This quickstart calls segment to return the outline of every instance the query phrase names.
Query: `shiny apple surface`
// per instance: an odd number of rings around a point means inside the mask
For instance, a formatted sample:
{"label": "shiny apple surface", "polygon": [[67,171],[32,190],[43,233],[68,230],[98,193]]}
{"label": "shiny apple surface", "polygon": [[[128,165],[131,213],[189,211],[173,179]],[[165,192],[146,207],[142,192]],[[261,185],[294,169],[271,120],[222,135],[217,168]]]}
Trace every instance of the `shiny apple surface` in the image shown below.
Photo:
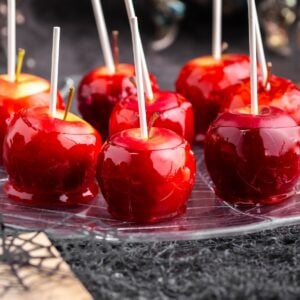
{"label": "shiny apple surface", "polygon": [[[191,103],[179,94],[165,91],[159,91],[154,94],[154,99],[151,101],[146,101],[146,106],[147,120],[152,126],[170,129],[182,136],[190,143],[192,143],[194,138],[194,115]],[[135,128],[139,128],[139,123],[138,102],[137,97],[133,95],[118,102],[115,107],[111,115],[109,126],[110,136],[125,129]]]}
{"label": "shiny apple surface", "polygon": [[[299,126],[300,124],[300,88],[291,81],[285,78],[280,77],[273,75],[269,79],[269,87],[267,88],[262,85],[260,80],[259,84],[258,95],[259,103],[262,105],[268,105],[277,107],[285,111],[295,119]],[[225,94],[222,111],[237,109],[245,106],[250,105],[250,79],[245,79],[239,83],[229,88]]]}
{"label": "shiny apple surface", "polygon": [[69,114],[66,121],[62,120],[64,111],[58,110],[56,117],[51,117],[48,112],[49,108],[41,107],[40,108],[26,109],[21,110],[15,114],[10,123],[4,145],[4,165],[7,171],[9,179],[5,187],[5,191],[11,199],[30,205],[54,208],[62,206],[72,206],[92,200],[97,194],[99,190],[95,179],[97,160],[101,145],[101,138],[98,133],[92,126],[73,114]]}
{"label": "shiny apple surface", "polygon": [[181,214],[185,211],[187,201],[191,193],[195,180],[195,158],[187,141],[172,131],[164,128],[157,128],[153,127],[150,131],[149,140],[140,139],[140,129],[129,129],[115,134],[105,143],[100,153],[97,176],[103,195],[108,205],[109,212],[117,219],[139,223],[153,223],[174,217]]}
{"label": "shiny apple surface", "polygon": [[196,142],[201,142],[203,141],[208,128],[211,123],[217,116],[220,111],[220,107],[222,106],[224,90],[230,86],[236,84],[242,79],[249,77],[250,69],[248,56],[240,54],[226,54],[218,61],[209,56],[201,57],[192,60],[185,64],[181,70],[176,82],[176,90],[192,103],[194,109],[195,119],[195,138]]}
{"label": "shiny apple surface", "polygon": [[[49,82],[39,77],[33,75],[27,74],[20,74],[18,82],[12,82],[8,81],[7,75],[0,75],[0,162],[2,165],[2,159],[3,155],[2,151],[4,138],[7,132],[7,124],[14,113],[23,108],[28,108],[38,106],[44,106],[49,105],[50,93],[50,86]],[[57,108],[64,108],[64,102],[62,98],[58,92],[58,101]]]}
{"label": "shiny apple surface", "polygon": [[[97,68],[84,76],[79,85],[77,98],[78,108],[83,118],[99,131],[104,140],[108,135],[109,118],[114,107],[118,101],[131,95],[136,95],[136,88],[134,82],[132,80],[135,74],[135,69],[133,65],[127,64],[120,64],[115,74],[108,74],[107,69],[104,67]],[[154,91],[158,89],[154,76],[150,75]]]}
{"label": "shiny apple surface", "polygon": [[273,204],[286,200],[295,193],[295,186],[299,178],[300,171],[299,128],[294,119],[280,109],[271,107],[261,107],[259,115],[252,115],[247,112],[236,111],[232,112],[226,112],[220,115],[217,120],[213,122],[207,134],[205,142],[205,159],[207,168],[215,187],[216,194],[224,200],[237,204],[248,204],[252,205],[265,204]]}

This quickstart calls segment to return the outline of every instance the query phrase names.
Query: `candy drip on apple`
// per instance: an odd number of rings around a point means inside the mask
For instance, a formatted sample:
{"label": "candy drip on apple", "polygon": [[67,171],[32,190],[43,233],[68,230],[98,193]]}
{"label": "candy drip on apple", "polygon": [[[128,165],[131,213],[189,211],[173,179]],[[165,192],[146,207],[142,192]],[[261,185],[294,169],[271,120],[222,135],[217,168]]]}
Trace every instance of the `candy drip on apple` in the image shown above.
{"label": "candy drip on apple", "polygon": [[157,222],[177,216],[185,211],[185,206],[194,184],[195,178],[195,158],[188,143],[183,137],[168,129],[152,127],[148,131],[146,114],[145,97],[144,93],[140,55],[139,33],[138,28],[137,17],[130,18],[133,42],[134,56],[137,77],[136,77],[139,107],[139,128],[126,129],[111,136],[102,147],[99,158],[97,177],[103,195],[108,205],[108,210],[116,219],[145,224]]}
{"label": "candy drip on apple", "polygon": [[[78,104],[78,108],[83,118],[96,128],[101,134],[104,139],[106,139],[108,135],[108,130],[109,118],[114,107],[118,101],[131,95],[136,95],[136,87],[132,79],[135,75],[134,66],[130,64],[119,64],[118,47],[116,40],[114,38],[114,51],[112,52],[109,41],[101,3],[97,0],[92,1],[102,51],[104,56],[105,66],[97,68],[85,75],[79,84],[77,98]],[[154,90],[158,90],[158,88],[155,77],[151,74],[150,80],[147,84],[152,86]]]}
{"label": "candy drip on apple", "polygon": [[50,96],[48,100],[51,106],[23,109],[14,114],[9,125],[3,148],[4,165],[8,174],[8,181],[4,189],[10,199],[30,205],[53,208],[57,208],[61,206],[74,206],[92,200],[97,194],[99,190],[95,178],[97,161],[101,146],[101,138],[93,127],[78,117],[68,112],[73,93],[71,89],[66,112],[57,108],[57,91],[60,27],[54,27],[53,34],[53,42]]}
{"label": "candy drip on apple", "polygon": [[[169,129],[184,137],[189,143],[192,143],[194,138],[194,116],[191,103],[179,94],[171,92],[160,91],[155,93],[154,94],[154,98],[150,101],[146,101],[147,124],[152,123],[151,125],[155,127],[160,127]],[[109,126],[110,136],[125,129],[135,128],[139,127],[139,121],[138,100],[136,96],[132,96],[127,98],[126,98],[117,103],[111,115]]]}
{"label": "candy drip on apple", "polygon": [[[207,168],[214,183],[216,194],[225,200],[237,204],[248,204],[253,205],[274,204],[285,200],[295,194],[295,186],[299,178],[300,165],[299,128],[295,120],[287,113],[278,108],[258,105],[256,50],[256,33],[255,18],[257,18],[254,0],[248,0],[249,14],[250,56],[251,63],[250,84],[251,95],[250,100],[251,106],[225,112],[218,117],[212,124],[206,136],[205,145],[205,159]],[[266,82],[270,85],[272,91],[272,82]]]}

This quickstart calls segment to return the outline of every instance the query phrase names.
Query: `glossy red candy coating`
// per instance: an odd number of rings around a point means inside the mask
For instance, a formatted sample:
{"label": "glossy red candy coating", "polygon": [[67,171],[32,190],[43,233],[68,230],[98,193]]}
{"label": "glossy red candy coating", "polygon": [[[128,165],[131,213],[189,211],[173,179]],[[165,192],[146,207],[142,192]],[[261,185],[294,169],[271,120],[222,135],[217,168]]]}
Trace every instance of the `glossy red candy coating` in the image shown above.
{"label": "glossy red candy coating", "polygon": [[263,107],[261,111],[260,115],[255,116],[248,114],[228,112],[221,114],[217,120],[213,122],[207,134],[205,141],[205,159],[207,168],[215,187],[216,194],[225,200],[237,204],[272,204],[280,202],[288,198],[294,194],[295,190],[295,186],[299,178],[300,170],[299,128],[296,123],[289,115],[277,108],[267,107]]}
{"label": "glossy red candy coating", "polygon": [[[125,64],[119,64],[116,74],[109,75],[105,67],[98,68],[85,75],[79,84],[77,97],[78,103],[78,108],[83,118],[99,131],[103,139],[106,139],[108,135],[108,130],[109,118],[114,107],[118,101],[131,95],[136,95],[136,88],[132,80],[135,74],[135,69],[133,65]],[[155,77],[150,75],[154,91],[159,89],[158,88]]]}
{"label": "glossy red candy coating", "polygon": [[92,200],[97,194],[99,190],[95,179],[97,160],[101,145],[101,138],[94,128],[73,114],[69,114],[67,121],[61,120],[65,111],[59,110],[56,118],[49,117],[48,108],[34,108],[26,110],[22,110],[15,114],[8,128],[8,132],[4,145],[4,165],[7,171],[9,179],[5,187],[6,192],[10,198],[28,205],[55,208],[62,206],[75,206],[80,203]]}
{"label": "glossy red candy coating", "polygon": [[[49,82],[39,77],[27,74],[21,74],[18,82],[9,82],[6,75],[0,75],[0,164],[2,164],[2,159],[3,155],[2,151],[4,138],[7,132],[7,124],[14,113],[23,108],[28,108],[36,106],[42,106],[49,105],[50,91],[50,86]],[[64,108],[64,103],[62,98],[58,92],[58,99],[57,108]]]}
{"label": "glossy red candy coating", "polygon": [[[194,138],[194,116],[191,103],[179,94],[171,92],[159,91],[154,94],[154,100],[150,102],[146,102],[147,123],[151,122],[151,118],[155,118],[152,126],[166,128],[174,131],[185,138],[190,143],[192,143]],[[138,101],[136,96],[131,96],[118,102],[115,107],[111,115],[109,126],[110,136],[125,129],[138,128],[139,124]],[[157,118],[153,115],[158,113]]]}
{"label": "glossy red candy coating", "polygon": [[[260,81],[258,93],[259,101],[260,105],[267,105],[274,106],[280,108],[285,111],[296,120],[299,126],[300,124],[300,89],[291,81],[287,79],[272,75],[269,79],[270,90],[266,90]],[[224,107],[221,109],[224,111],[229,109],[230,110],[250,105],[250,79],[246,79],[228,89],[224,98]]]}
{"label": "glossy red candy coating", "polygon": [[99,157],[99,162],[97,176],[102,192],[108,204],[109,211],[115,218],[126,221],[131,221],[139,223],[153,223],[179,215],[185,211],[186,203],[193,187],[195,179],[195,158],[188,143],[181,137],[172,131],[164,128],[157,128],[153,127],[150,132],[150,138],[147,140],[140,139],[140,129],[133,129],[125,130],[114,135],[104,144]]}
{"label": "glossy red candy coating", "polygon": [[200,142],[203,141],[206,131],[213,120],[216,119],[223,101],[223,94],[225,89],[245,78],[249,77],[250,68],[249,63],[249,56],[238,54],[229,54],[227,55],[223,55],[221,61],[216,61],[210,56],[197,58],[188,62],[181,70],[176,83],[176,90],[192,103],[194,109],[195,121],[195,134],[196,142]]}

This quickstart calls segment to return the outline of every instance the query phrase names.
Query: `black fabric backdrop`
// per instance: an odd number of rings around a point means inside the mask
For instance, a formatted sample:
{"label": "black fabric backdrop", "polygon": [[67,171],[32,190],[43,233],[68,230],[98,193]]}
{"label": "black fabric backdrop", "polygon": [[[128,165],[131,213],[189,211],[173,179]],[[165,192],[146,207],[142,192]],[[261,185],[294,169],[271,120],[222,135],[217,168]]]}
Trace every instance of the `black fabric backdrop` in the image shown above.
{"label": "black fabric backdrop", "polygon": [[[300,226],[294,226],[270,231],[233,238],[183,242],[132,244],[125,243],[115,244],[96,241],[92,239],[68,240],[53,239],[54,243],[71,266],[73,270],[96,299],[300,299],[300,268],[298,263],[300,259]],[[57,25],[62,26],[60,73],[61,80],[69,75],[82,75],[103,62],[91,8],[89,1],[53,0],[49,1],[27,0],[19,4],[26,17],[25,25],[18,27],[18,46],[26,48],[27,56],[36,60],[35,68],[26,70],[45,77],[50,78],[50,66],[52,26]],[[179,37],[172,47],[160,53],[154,53],[147,46],[154,35],[150,14],[152,8],[149,1],[139,0],[137,5],[150,69],[157,77],[162,88],[172,89],[179,70],[183,63],[189,59],[210,52],[210,11],[189,4],[187,19],[182,23]],[[121,61],[132,62],[131,43],[125,9],[122,1],[103,1],[109,29],[119,29],[121,35],[120,39]],[[230,45],[230,52],[247,52],[248,45],[246,11],[224,19],[224,38]],[[290,59],[285,59],[268,54],[274,65],[274,72],[297,81],[300,77],[298,54],[296,48],[294,54]],[[1,70],[5,70],[5,56],[1,54],[0,61]],[[296,44],[294,32],[291,41]]]}

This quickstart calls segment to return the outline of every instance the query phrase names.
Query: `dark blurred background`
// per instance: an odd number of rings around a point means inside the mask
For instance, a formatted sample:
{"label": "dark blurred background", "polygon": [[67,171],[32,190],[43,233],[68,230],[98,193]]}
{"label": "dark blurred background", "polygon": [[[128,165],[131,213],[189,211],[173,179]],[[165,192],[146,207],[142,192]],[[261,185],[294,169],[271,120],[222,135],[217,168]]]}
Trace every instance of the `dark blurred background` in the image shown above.
{"label": "dark blurred background", "polygon": [[[33,73],[48,78],[50,77],[50,64],[52,33],[52,26],[61,26],[60,81],[68,76],[83,75],[95,67],[102,64],[103,60],[90,1],[86,0],[53,0],[49,1],[33,0],[17,0],[18,13],[17,40],[17,46],[26,48],[26,62],[24,71]],[[135,2],[137,14],[139,18],[142,36],[150,70],[157,76],[161,86],[166,89],[172,89],[180,67],[188,60],[197,56],[210,53],[211,46],[211,0],[139,0]],[[286,34],[289,39],[280,50],[277,46],[268,48],[267,56],[273,63],[275,72],[283,76],[289,77],[296,81],[300,81],[297,44],[297,23],[295,19],[297,1],[271,0],[257,1],[264,33],[274,30],[274,24]],[[248,37],[246,1],[236,0],[224,0],[223,40],[229,43],[229,52],[248,52]],[[120,30],[120,54],[122,62],[132,62],[131,41],[128,22],[124,3],[120,0],[102,0],[103,7],[109,31],[114,30]],[[5,34],[6,18],[5,14],[6,6],[6,1],[0,0],[1,26],[1,46],[0,67],[3,73],[6,69],[6,39]],[[163,50],[154,51],[153,47],[158,48],[157,44],[152,43],[159,38],[172,45]],[[288,18],[288,24],[283,23],[282,18]],[[272,41],[278,44],[278,35]]]}

